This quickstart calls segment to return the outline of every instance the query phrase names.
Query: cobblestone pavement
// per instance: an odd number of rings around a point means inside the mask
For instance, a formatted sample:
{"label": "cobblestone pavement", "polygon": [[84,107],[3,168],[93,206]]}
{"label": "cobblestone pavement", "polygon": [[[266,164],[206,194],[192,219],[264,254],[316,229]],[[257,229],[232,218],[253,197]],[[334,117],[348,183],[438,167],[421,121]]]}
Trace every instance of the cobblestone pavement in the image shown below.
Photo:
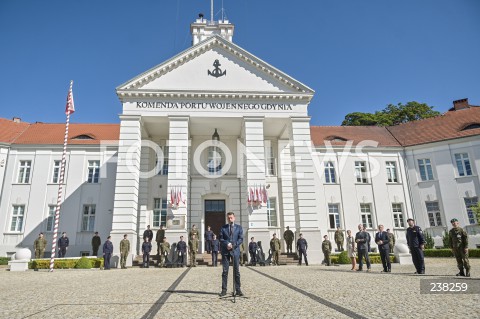
{"label": "cobblestone pavement", "polygon": [[[45,271],[10,272],[0,268],[0,318],[7,318],[216,318],[432,318],[472,318],[479,314],[480,294],[420,294],[420,279],[449,279],[455,282],[456,265],[453,259],[426,259],[427,276],[413,275],[414,269],[411,265],[392,265],[392,274],[382,274],[380,265],[373,265],[371,273],[350,271],[349,265],[327,267],[317,266],[241,267],[242,289],[246,297],[234,299],[230,297],[221,300],[218,296],[221,283],[221,268],[204,267],[168,269],[144,269],[132,268],[125,270],[56,270],[52,273]],[[473,277],[466,279],[470,284],[480,286],[480,259],[471,259]],[[232,283],[231,272],[228,283]]]}

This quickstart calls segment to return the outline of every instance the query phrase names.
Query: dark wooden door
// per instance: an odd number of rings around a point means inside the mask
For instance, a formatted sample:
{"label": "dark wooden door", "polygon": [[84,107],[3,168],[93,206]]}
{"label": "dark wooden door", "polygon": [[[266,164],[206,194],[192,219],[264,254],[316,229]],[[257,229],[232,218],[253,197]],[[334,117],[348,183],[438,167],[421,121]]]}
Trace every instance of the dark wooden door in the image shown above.
{"label": "dark wooden door", "polygon": [[210,226],[214,234],[218,237],[220,229],[226,222],[225,200],[205,200],[205,231],[207,230],[207,226]]}

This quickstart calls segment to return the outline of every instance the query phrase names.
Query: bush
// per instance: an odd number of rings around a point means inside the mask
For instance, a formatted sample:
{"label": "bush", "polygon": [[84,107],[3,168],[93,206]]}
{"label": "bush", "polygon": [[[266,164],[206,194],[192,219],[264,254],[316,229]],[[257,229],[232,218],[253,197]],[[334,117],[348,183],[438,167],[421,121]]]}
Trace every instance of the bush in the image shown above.
{"label": "bush", "polygon": [[[426,249],[424,252],[425,257],[455,257],[450,249]],[[480,249],[469,249],[469,257],[474,258],[480,258]]]}
{"label": "bush", "polygon": [[[370,262],[373,264],[381,264],[381,258],[379,253],[369,253]],[[343,251],[341,254],[333,255],[331,255],[331,262],[335,264],[341,264],[341,262],[339,262],[339,258],[344,258],[339,256],[343,253]],[[394,256],[392,255],[388,257],[390,257],[390,261],[393,262],[394,262]],[[348,260],[348,263],[346,264],[350,264],[350,257],[349,259],[347,254],[344,256],[347,256]],[[357,263],[358,261],[358,253],[357,255]]]}
{"label": "bush", "polygon": [[338,264],[349,264],[351,263],[351,259],[348,256],[348,252],[346,251],[342,251],[338,256],[338,261],[337,259]]}
{"label": "bush", "polygon": [[10,261],[10,257],[0,257],[0,265],[8,265],[8,261]]}
{"label": "bush", "polygon": [[425,247],[426,249],[430,249],[434,248],[435,243],[433,238],[432,237],[429,233],[425,232]]}
{"label": "bush", "polygon": [[92,267],[92,262],[88,259],[89,258],[83,257],[79,259],[75,265],[75,268],[78,269],[91,269]]}
{"label": "bush", "polygon": [[448,248],[450,247],[449,243],[450,237],[450,235],[448,231],[445,231],[443,237],[442,235],[443,246],[444,248]]}
{"label": "bush", "polygon": [[[76,266],[80,259],[84,259],[90,263],[90,266],[82,269],[99,268],[103,267],[103,258],[87,258],[83,257],[76,259],[55,259],[54,264],[54,269],[62,269],[77,268]],[[29,265],[29,269],[50,269],[50,260],[44,259],[40,259],[38,260],[33,260]]]}

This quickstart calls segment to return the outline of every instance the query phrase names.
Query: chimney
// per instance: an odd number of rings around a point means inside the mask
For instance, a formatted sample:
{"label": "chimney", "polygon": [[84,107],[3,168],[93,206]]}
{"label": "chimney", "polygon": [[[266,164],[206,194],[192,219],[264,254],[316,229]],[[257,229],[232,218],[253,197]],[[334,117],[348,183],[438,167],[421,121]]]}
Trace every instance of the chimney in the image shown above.
{"label": "chimney", "polygon": [[455,110],[456,111],[468,108],[470,107],[468,103],[468,98],[464,98],[466,99],[462,99],[453,101],[453,105]]}
{"label": "chimney", "polygon": [[21,118],[17,117],[13,117],[12,121],[16,123],[21,123]]}

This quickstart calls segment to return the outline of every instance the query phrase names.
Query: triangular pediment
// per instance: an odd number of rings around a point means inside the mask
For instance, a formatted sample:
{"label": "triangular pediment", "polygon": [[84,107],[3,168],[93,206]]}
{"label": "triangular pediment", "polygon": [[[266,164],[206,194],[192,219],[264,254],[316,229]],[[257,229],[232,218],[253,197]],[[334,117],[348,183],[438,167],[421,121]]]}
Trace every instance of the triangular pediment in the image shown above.
{"label": "triangular pediment", "polygon": [[118,97],[143,95],[152,96],[159,94],[199,94],[216,93],[256,95],[290,96],[306,98],[310,99],[315,91],[273,67],[236,45],[218,36],[213,36],[184,51],[172,58],[117,87]]}

